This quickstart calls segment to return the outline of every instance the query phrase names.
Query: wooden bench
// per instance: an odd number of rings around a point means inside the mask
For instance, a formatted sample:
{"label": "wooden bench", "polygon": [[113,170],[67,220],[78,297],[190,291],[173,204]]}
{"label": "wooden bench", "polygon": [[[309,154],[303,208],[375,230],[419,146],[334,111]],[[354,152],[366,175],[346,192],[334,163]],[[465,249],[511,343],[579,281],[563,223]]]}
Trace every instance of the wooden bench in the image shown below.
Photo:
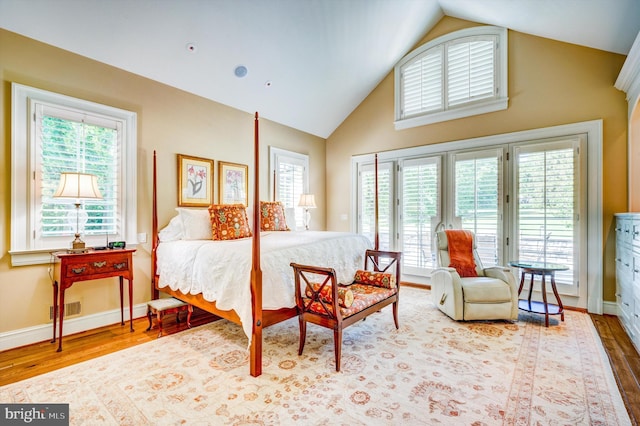
{"label": "wooden bench", "polygon": [[193,311],[193,306],[176,298],[170,297],[172,298],[163,298],[152,300],[148,302],[147,316],[149,321],[149,326],[146,331],[152,330],[152,317],[154,314],[157,318],[157,323],[159,331],[158,337],[162,337],[162,324],[164,315],[169,314],[176,314],[176,322],[180,323],[180,313],[187,311],[187,327],[191,329],[191,324],[190,322]]}
{"label": "wooden bench", "polygon": [[365,257],[365,269],[357,272],[353,283],[346,285],[339,285],[333,268],[304,265],[293,263],[291,265],[294,271],[296,301],[299,312],[300,338],[298,355],[302,354],[306,338],[306,323],[310,322],[333,330],[336,370],[340,372],[342,334],[342,330],[388,305],[393,303],[393,316],[396,329],[399,329],[398,316],[398,308],[401,252],[367,250]]}

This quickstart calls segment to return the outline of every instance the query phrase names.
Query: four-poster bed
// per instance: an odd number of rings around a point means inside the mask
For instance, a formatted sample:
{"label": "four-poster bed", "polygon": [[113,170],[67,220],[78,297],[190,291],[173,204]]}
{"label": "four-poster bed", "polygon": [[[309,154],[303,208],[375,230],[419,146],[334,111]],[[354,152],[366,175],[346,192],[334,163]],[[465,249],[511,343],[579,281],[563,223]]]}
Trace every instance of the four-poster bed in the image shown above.
{"label": "four-poster bed", "polygon": [[[250,374],[258,377],[262,372],[262,329],[298,315],[294,297],[293,276],[290,266],[292,261],[337,265],[345,282],[352,280],[356,270],[362,267],[366,250],[372,247],[368,239],[360,235],[349,233],[310,231],[296,232],[263,232],[261,237],[259,179],[259,118],[256,112],[254,124],[254,183],[252,225],[252,237],[226,241],[199,240],[195,241],[161,241],[158,222],[156,152],[153,159],[153,182],[152,295],[155,300],[161,291],[215,315],[241,325],[250,341]],[[212,290],[204,285],[216,286]]]}

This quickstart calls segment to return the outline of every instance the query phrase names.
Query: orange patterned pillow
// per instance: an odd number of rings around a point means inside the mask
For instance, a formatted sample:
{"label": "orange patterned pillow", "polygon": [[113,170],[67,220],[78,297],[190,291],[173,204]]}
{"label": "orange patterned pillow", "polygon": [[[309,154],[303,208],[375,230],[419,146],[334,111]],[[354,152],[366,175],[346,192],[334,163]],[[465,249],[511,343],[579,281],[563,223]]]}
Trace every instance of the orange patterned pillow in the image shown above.
{"label": "orange patterned pillow", "polygon": [[355,276],[354,281],[357,283],[392,289],[396,288],[396,282],[394,274],[371,271],[357,270]]}
{"label": "orange patterned pillow", "polygon": [[[338,302],[340,307],[349,308],[353,304],[354,298],[353,292],[350,289],[342,287],[338,287]],[[328,303],[332,303],[332,285],[325,285],[320,292],[319,296],[323,301]],[[309,283],[312,287],[307,286],[305,292],[306,297],[312,298],[314,292],[317,292],[320,288],[321,283]]]}
{"label": "orange patterned pillow", "polygon": [[230,204],[226,205],[211,205],[209,208],[212,230],[212,240],[229,240],[249,237],[252,235],[246,213],[245,205],[241,204]]}
{"label": "orange patterned pillow", "polygon": [[287,227],[283,205],[280,201],[274,202],[260,201],[260,223],[261,231],[287,231],[291,230]]}

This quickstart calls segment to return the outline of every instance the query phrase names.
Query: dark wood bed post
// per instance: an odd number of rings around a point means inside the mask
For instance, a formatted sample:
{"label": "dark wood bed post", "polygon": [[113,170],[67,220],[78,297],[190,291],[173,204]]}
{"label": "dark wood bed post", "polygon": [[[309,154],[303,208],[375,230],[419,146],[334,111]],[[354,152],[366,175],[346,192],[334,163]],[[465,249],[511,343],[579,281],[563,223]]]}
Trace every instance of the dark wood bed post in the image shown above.
{"label": "dark wood bed post", "polygon": [[374,233],[375,231],[374,238],[374,249],[379,251],[379,222],[378,215],[379,217],[378,206],[378,155],[376,152],[374,160],[374,178],[375,182],[374,191],[375,194],[374,199],[375,206],[374,207]]}
{"label": "dark wood bed post", "polygon": [[262,276],[262,272],[260,266],[260,214],[259,173],[259,162],[260,158],[259,145],[259,120],[258,113],[256,111],[254,125],[254,194],[252,253],[251,289],[252,299],[252,314],[253,318],[252,329],[252,336],[250,348],[250,372],[251,376],[256,377],[262,375]]}
{"label": "dark wood bed post", "polygon": [[152,188],[153,192],[152,201],[152,240],[151,263],[151,295],[152,299],[159,299],[159,290],[157,289],[156,282],[157,277],[156,273],[156,252],[158,245],[158,231],[157,208],[157,179],[156,166],[157,158],[156,150],[153,151],[153,175]]}

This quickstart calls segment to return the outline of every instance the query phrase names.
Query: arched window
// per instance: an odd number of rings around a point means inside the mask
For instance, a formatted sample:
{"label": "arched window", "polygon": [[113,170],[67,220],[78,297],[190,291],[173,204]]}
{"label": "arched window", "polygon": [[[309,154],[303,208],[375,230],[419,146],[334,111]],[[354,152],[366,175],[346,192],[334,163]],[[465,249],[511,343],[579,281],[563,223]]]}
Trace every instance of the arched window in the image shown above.
{"label": "arched window", "polygon": [[395,129],[402,129],[505,109],[508,103],[507,82],[507,29],[490,26],[482,26],[462,30],[437,38],[419,47],[404,57],[395,67]]}

